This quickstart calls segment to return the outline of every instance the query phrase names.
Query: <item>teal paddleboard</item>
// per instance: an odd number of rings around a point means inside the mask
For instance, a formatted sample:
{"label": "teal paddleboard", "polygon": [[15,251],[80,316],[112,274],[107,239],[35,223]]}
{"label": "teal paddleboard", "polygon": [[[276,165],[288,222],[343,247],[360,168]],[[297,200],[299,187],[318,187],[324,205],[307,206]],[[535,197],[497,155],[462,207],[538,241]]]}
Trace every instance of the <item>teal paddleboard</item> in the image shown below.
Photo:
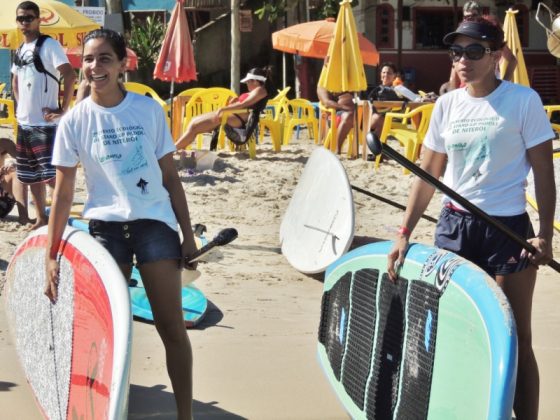
{"label": "teal paddleboard", "polygon": [[[189,284],[181,288],[182,300],[183,316],[186,328],[191,328],[196,326],[204,317],[208,308],[208,302],[203,292],[192,284]],[[131,282],[129,282],[129,290],[132,314],[136,317],[145,320],[154,322],[153,316],[147,295],[138,269],[134,266],[131,275]],[[88,224],[84,219],[70,218],[68,224],[73,227],[82,231],[89,232]],[[206,237],[202,236],[198,238],[202,247],[207,243]]]}
{"label": "teal paddleboard", "polygon": [[352,418],[357,419],[511,419],[516,374],[517,346],[515,323],[505,296],[492,279],[476,266],[455,254],[432,247],[418,244],[411,245],[397,281],[392,283],[386,272],[387,256],[392,242],[379,242],[355,249],[342,257],[330,266],[325,275],[319,333],[318,358],[330,384]]}

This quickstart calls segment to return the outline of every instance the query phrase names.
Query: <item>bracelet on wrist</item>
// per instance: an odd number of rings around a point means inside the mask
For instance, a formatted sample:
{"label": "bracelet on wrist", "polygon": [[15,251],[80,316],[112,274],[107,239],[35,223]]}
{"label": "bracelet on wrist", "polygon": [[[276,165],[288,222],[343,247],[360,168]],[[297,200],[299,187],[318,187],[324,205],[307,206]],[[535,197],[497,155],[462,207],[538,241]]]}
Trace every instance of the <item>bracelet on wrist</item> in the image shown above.
{"label": "bracelet on wrist", "polygon": [[398,233],[406,237],[407,238],[409,238],[411,234],[411,232],[406,226],[402,226],[398,228]]}

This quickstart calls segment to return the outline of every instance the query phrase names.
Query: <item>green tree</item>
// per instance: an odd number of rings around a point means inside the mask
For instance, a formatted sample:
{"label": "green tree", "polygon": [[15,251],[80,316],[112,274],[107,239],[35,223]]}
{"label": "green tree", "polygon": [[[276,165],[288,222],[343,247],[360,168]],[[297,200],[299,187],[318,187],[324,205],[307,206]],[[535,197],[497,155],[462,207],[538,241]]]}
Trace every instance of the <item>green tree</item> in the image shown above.
{"label": "green tree", "polygon": [[[279,18],[283,17],[288,5],[288,0],[264,0],[261,7],[255,10],[255,14],[261,19],[267,18],[270,22],[274,22]],[[329,17],[336,17],[339,9],[339,0],[321,0],[320,6],[317,10],[317,19],[323,19]],[[354,0],[352,5],[355,6],[358,4],[358,0]],[[299,2],[304,0],[295,0]]]}
{"label": "green tree", "polygon": [[128,44],[137,55],[138,59],[138,75],[140,80],[144,83],[152,85],[152,75],[164,38],[166,29],[164,23],[155,14],[147,17],[143,22],[136,21],[132,23]]}

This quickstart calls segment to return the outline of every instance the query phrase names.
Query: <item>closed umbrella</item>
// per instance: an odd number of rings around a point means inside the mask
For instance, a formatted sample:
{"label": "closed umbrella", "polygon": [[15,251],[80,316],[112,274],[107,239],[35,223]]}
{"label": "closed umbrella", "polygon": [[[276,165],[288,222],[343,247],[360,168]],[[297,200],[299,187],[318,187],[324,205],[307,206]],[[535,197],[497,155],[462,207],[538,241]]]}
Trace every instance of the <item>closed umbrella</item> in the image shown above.
{"label": "closed umbrella", "polygon": [[[351,0],[343,0],[340,4],[340,9],[337,18],[334,36],[330,44],[324,63],[318,84],[330,92],[353,92],[355,107],[356,108],[358,98],[357,93],[367,89],[367,80],[365,74],[362,56],[360,52],[355,22],[351,7]],[[358,130],[357,111],[355,108],[354,134],[354,142],[358,141]],[[334,150],[336,146],[335,141],[330,142]],[[353,150],[357,150],[356,146]]]}
{"label": "closed umbrella", "polygon": [[[100,27],[97,23],[77,11],[71,7],[59,1],[51,0],[33,0],[40,8],[41,33],[48,35],[58,40],[63,47],[73,47],[82,45],[82,41],[86,33]],[[1,6],[3,11],[0,15],[0,48],[16,50],[23,41],[23,36],[20,29],[18,29],[15,18],[17,6],[21,3],[21,0],[2,0]]]}
{"label": "closed umbrella", "polygon": [[[509,9],[506,13],[504,24],[504,32],[506,44],[518,61],[511,81],[526,86],[530,86],[528,75],[524,59],[521,43],[519,37],[518,29],[515,17],[515,15],[519,12],[516,10]],[[502,78],[504,77],[507,64],[507,60],[502,59],[500,65],[500,73]]]}
{"label": "closed umbrella", "polygon": [[[322,58],[326,57],[330,43],[333,37],[335,30],[335,21],[332,17],[325,20],[307,22],[291,26],[275,32],[272,35],[272,44],[274,49],[281,51],[306,57],[318,58]],[[375,66],[379,64],[379,54],[374,44],[361,34],[357,34],[358,40],[359,48],[364,64]]]}
{"label": "closed umbrella", "polygon": [[[184,0],[177,0],[169,21],[163,43],[156,64],[153,74],[154,77],[162,80],[171,82],[170,94],[172,102],[174,91],[174,82],[187,82],[193,80],[197,80],[195,60],[186,15],[184,9]],[[173,114],[171,115],[171,127],[172,123]]]}

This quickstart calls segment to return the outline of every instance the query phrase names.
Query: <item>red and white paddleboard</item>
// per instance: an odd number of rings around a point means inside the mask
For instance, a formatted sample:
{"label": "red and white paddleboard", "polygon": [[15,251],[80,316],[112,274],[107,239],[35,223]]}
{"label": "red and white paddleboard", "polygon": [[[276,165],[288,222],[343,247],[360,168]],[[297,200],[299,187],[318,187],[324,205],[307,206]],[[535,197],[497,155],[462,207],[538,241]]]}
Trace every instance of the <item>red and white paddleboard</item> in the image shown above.
{"label": "red and white paddleboard", "polygon": [[117,265],[106,250],[86,233],[70,227],[66,228],[61,246],[59,296],[56,304],[52,304],[44,294],[45,276],[45,253],[47,238],[47,226],[29,235],[17,249],[8,266],[6,290],[6,306],[10,327],[24,372],[43,415],[51,419],[121,419],[127,417],[131,339],[131,314],[127,285]]}

